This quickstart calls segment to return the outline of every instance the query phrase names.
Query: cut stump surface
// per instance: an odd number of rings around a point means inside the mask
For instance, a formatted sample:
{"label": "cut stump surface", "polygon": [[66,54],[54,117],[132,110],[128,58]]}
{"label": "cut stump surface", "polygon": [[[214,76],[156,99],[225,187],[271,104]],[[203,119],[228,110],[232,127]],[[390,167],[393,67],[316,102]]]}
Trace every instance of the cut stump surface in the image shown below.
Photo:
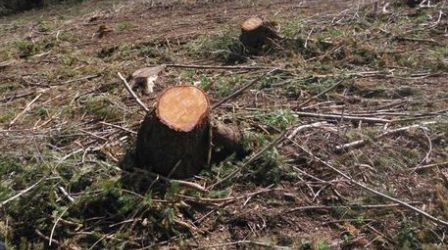
{"label": "cut stump surface", "polygon": [[178,86],[173,88],[170,88],[163,93],[159,98],[156,109],[157,115],[164,124],[177,131],[190,132],[208,115],[210,107],[209,101],[206,94],[201,89],[191,86]]}
{"label": "cut stump surface", "polygon": [[241,29],[246,32],[252,31],[257,29],[263,26],[263,21],[261,18],[257,17],[251,17],[244,21],[241,25]]}
{"label": "cut stump surface", "polygon": [[250,54],[255,54],[261,50],[263,46],[267,43],[269,39],[279,39],[281,38],[278,34],[271,22],[266,22],[259,17],[250,17],[241,23],[241,31],[240,40]]}
{"label": "cut stump surface", "polygon": [[196,175],[203,169],[209,165],[209,155],[211,144],[210,125],[209,120],[210,106],[207,94],[197,87],[191,86],[175,86],[164,91],[159,97],[154,111],[148,114],[142,124],[138,134],[136,152],[137,161],[140,167],[165,176],[179,179],[186,178]]}

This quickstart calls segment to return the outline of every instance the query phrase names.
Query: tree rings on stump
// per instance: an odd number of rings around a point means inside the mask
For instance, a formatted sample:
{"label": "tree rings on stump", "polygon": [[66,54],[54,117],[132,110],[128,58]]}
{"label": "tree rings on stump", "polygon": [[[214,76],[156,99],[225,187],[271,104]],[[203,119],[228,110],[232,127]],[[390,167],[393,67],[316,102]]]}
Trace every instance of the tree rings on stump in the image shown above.
{"label": "tree rings on stump", "polygon": [[208,165],[209,161],[210,144],[210,124],[209,120],[210,104],[207,94],[197,87],[191,86],[176,86],[167,89],[158,98],[155,110],[147,115],[138,133],[136,151],[137,162],[140,167],[165,176],[179,179],[191,177],[197,174]]}
{"label": "tree rings on stump", "polygon": [[244,21],[241,25],[241,30],[242,32],[240,36],[240,40],[243,45],[248,49],[250,53],[255,53],[262,49],[263,45],[270,39],[276,39],[281,38],[275,30],[271,22],[267,22],[263,21],[260,17],[250,17]]}
{"label": "tree rings on stump", "polygon": [[253,17],[246,19],[241,25],[241,29],[246,32],[248,32],[253,31],[259,29],[262,25],[263,27],[263,21],[261,18],[257,17]]}

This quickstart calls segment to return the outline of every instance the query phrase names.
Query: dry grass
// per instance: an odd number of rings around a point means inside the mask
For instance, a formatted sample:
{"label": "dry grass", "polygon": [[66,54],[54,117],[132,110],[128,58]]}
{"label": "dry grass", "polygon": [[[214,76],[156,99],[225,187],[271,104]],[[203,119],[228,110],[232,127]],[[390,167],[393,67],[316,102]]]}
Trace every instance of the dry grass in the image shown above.
{"label": "dry grass", "polygon": [[[357,249],[446,249],[446,228],[388,200],[365,191],[321,164],[314,156],[332,164],[355,180],[383,193],[400,199],[443,220],[448,220],[448,143],[447,46],[447,5],[443,0],[431,8],[412,9],[395,5],[391,14],[374,16],[369,8],[348,7],[352,1],[317,1],[300,6],[294,1],[176,1],[170,4],[153,1],[136,1],[131,4],[94,0],[71,6],[68,13],[63,6],[11,16],[0,20],[0,236],[10,249],[40,249],[53,248],[70,249],[161,248],[252,249]],[[174,182],[155,182],[144,173],[130,173],[135,134],[145,113],[126,92],[116,72],[128,75],[140,67],[165,63],[223,64],[244,60],[245,64],[281,66],[284,70],[265,78],[238,98],[230,101],[213,111],[215,118],[237,125],[245,132],[246,146],[256,155],[283,132],[289,139],[264,150],[256,160],[229,158],[189,181],[208,188],[206,193]],[[155,94],[139,97],[150,106],[158,92],[170,85],[181,83],[197,84],[206,90],[215,102],[230,94],[247,82],[263,74],[265,70],[234,70],[167,68],[156,82]],[[245,57],[238,42],[238,21],[256,12],[279,23],[284,39],[256,56]],[[335,147],[363,139],[362,145],[338,152]],[[384,132],[417,124],[422,126],[379,137]],[[103,23],[110,31],[100,36],[97,31]],[[317,122],[316,126],[297,131],[298,127]],[[330,91],[310,99],[336,84]],[[314,157],[309,156],[300,147],[312,152]]]}

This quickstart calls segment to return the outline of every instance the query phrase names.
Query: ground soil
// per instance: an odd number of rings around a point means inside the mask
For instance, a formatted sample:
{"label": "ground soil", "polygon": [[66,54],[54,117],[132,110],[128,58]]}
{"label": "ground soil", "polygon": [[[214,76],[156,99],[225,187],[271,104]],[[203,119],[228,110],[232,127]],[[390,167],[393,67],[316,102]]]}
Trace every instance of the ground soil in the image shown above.
{"label": "ground soil", "polygon": [[[192,249],[446,249],[446,227],[383,197],[371,193],[353,184],[354,180],[408,203],[443,220],[448,220],[448,183],[446,167],[448,158],[447,88],[448,56],[446,3],[442,1],[430,8],[411,9],[399,4],[393,5],[390,13],[380,13],[367,1],[290,1],[286,0],[256,1],[217,0],[189,1],[105,1],[93,0],[75,4],[54,6],[0,18],[0,236],[10,249],[116,249]],[[155,83],[154,93],[146,94],[135,90],[148,107],[152,107],[157,96],[166,87],[178,84],[194,84],[204,89],[215,103],[273,68],[280,70],[263,77],[246,91],[212,111],[213,119],[239,128],[244,133],[246,147],[251,153],[246,158],[230,157],[185,183],[161,179],[131,171],[136,134],[145,114],[135,100],[125,91],[118,72],[129,78],[137,68],[169,64]],[[245,53],[238,41],[240,22],[255,14],[277,23],[282,40],[267,45],[256,55]],[[365,140],[360,147],[337,152],[336,147],[357,140]],[[316,157],[336,167],[354,179],[348,180],[322,164]],[[192,68],[178,64],[190,64],[232,67],[224,68]],[[405,131],[377,137],[383,133],[409,126]],[[270,69],[249,69],[245,66],[264,66]],[[288,139],[272,144],[280,134]]]}

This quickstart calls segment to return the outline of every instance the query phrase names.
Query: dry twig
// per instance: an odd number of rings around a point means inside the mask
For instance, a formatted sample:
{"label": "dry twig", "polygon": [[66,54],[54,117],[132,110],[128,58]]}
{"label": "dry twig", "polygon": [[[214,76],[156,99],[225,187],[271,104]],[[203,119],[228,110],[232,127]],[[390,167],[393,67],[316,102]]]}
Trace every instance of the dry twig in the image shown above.
{"label": "dry twig", "polygon": [[310,102],[316,99],[317,99],[323,95],[331,91],[341,84],[344,81],[342,80],[333,85],[321,92],[316,95],[313,96],[307,99],[299,105],[298,104],[297,109],[301,109],[302,108]]}
{"label": "dry twig", "polygon": [[306,149],[298,143],[293,143],[300,149],[307,154],[314,160],[318,161],[320,163],[346,179],[357,186],[369,192],[379,196],[385,199],[392,201],[401,205],[423,216],[436,223],[441,225],[448,226],[448,222],[441,219],[435,217],[424,211],[413,206],[409,203],[400,200],[371,188],[355,180],[331,164],[321,159],[316,156],[310,151]]}
{"label": "dry twig", "polygon": [[164,66],[174,68],[184,68],[203,69],[217,69],[236,70],[254,70],[271,69],[275,69],[279,70],[279,67],[267,66],[248,66],[244,65],[238,66],[233,66],[213,65],[202,65],[182,64],[167,64]]}
{"label": "dry twig", "polygon": [[276,72],[280,69],[276,68],[262,75],[238,89],[228,96],[223,99],[212,105],[212,109],[215,109],[220,106],[224,103],[240,95],[246,90],[261,80],[267,76]]}
{"label": "dry twig", "polygon": [[146,105],[142,102],[132,89],[126,79],[122,76],[120,72],[118,72],[118,76],[120,77],[124,84],[126,89],[133,97],[142,108],[148,113],[150,111]]}
{"label": "dry twig", "polygon": [[0,208],[1,208],[10,202],[22,196],[30,191],[39,185],[42,181],[46,179],[47,178],[43,178],[41,179],[29,187],[21,191],[15,195],[1,202],[0,203]]}
{"label": "dry twig", "polygon": [[332,114],[313,113],[309,112],[298,112],[297,110],[296,114],[300,116],[318,117],[319,118],[334,120],[335,119],[339,119],[355,121],[361,121],[371,123],[390,123],[393,121],[391,120],[371,117],[351,116],[346,116],[343,114],[336,115]]}
{"label": "dry twig", "polygon": [[29,111],[31,107],[42,95],[43,94],[41,94],[37,95],[31,102],[29,102],[23,110],[23,111],[18,114],[9,124],[9,128],[10,127],[15,124],[16,121],[24,114],[28,111]]}
{"label": "dry twig", "polygon": [[[387,136],[396,134],[415,128],[421,128],[426,125],[431,125],[436,123],[435,121],[431,121],[429,122],[425,122],[420,124],[416,124],[391,130],[385,132],[381,134],[374,137],[373,139],[376,141],[383,138]],[[338,152],[343,152],[349,149],[356,148],[360,147],[366,144],[369,140],[370,139],[363,139],[359,140],[348,143],[342,145],[336,146],[335,151]]]}
{"label": "dry twig", "polygon": [[434,168],[440,167],[444,167],[448,166],[448,161],[445,162],[437,163],[425,165],[419,166],[412,168],[408,169],[411,171],[420,171],[429,169]]}

